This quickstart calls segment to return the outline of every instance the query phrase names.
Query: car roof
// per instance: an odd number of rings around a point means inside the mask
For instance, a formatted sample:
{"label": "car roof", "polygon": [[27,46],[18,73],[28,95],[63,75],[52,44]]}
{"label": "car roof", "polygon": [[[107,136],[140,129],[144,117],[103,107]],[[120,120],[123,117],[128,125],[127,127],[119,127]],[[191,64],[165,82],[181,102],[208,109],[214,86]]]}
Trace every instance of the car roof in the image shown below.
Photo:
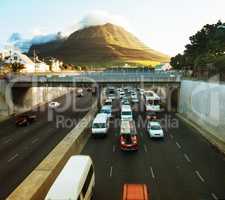
{"label": "car roof", "polygon": [[72,199],[76,200],[78,197],[82,189],[82,186],[85,180],[84,176],[87,176],[88,170],[90,167],[92,162],[90,157],[88,156],[72,156],[68,161],[61,172],[58,176],[53,184],[50,189],[45,199],[47,200],[60,199]]}
{"label": "car roof", "polygon": [[160,126],[160,123],[158,122],[152,121],[151,120],[150,125],[155,126],[153,125]]}
{"label": "car roof", "polygon": [[107,121],[108,117],[108,115],[104,113],[98,113],[95,118],[93,122],[94,123],[103,123]]}
{"label": "car roof", "polygon": [[122,105],[122,106],[121,110],[124,111],[131,111],[131,106],[129,105]]}
{"label": "car roof", "polygon": [[150,199],[148,197],[147,186],[144,184],[124,184],[123,193],[123,200],[146,200]]}
{"label": "car roof", "polygon": [[130,120],[122,120],[121,123],[121,128],[120,130],[121,134],[136,134],[136,130],[134,121]]}
{"label": "car roof", "polygon": [[101,109],[101,110],[105,109],[103,110],[109,110],[110,109],[111,111],[111,106],[109,105],[103,105]]}

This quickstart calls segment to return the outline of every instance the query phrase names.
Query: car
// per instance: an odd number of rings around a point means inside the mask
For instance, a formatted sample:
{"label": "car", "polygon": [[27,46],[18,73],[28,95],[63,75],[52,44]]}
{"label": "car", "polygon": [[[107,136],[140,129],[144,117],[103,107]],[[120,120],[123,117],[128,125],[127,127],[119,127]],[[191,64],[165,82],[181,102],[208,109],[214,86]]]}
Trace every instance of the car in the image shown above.
{"label": "car", "polygon": [[127,121],[132,120],[133,120],[133,116],[131,106],[129,105],[122,105],[121,110],[121,120],[129,120]]}
{"label": "car", "polygon": [[24,114],[16,116],[15,122],[16,120],[16,125],[21,126],[26,126],[34,122],[36,119],[37,118],[36,115],[30,114]]}
{"label": "car", "polygon": [[138,103],[139,101],[137,94],[133,93],[135,94],[131,94],[131,99],[132,103]]}
{"label": "car", "polygon": [[124,98],[125,96],[125,92],[124,91],[120,91],[119,95],[120,99]]}
{"label": "car", "polygon": [[134,151],[138,150],[138,139],[136,130],[135,123],[132,119],[132,121],[128,121],[125,120],[121,121],[120,136],[120,146],[121,150],[126,151]]}
{"label": "car", "polygon": [[145,114],[147,120],[153,121],[151,120],[157,120],[157,116],[156,112],[149,111],[148,110]]}
{"label": "car", "polygon": [[56,108],[60,106],[60,103],[55,101],[51,102],[47,105],[51,108]]}
{"label": "car", "polygon": [[88,87],[86,88],[87,92],[91,92],[92,91],[92,87]]}
{"label": "car", "polygon": [[124,184],[123,187],[122,200],[149,200],[149,192],[146,184],[138,184],[134,183],[136,184],[128,183],[130,184]]}
{"label": "car", "polygon": [[130,104],[129,100],[123,100],[121,103],[121,105],[130,105]]}
{"label": "car", "polygon": [[84,96],[83,89],[82,88],[78,88],[77,91],[77,97],[83,97]]}
{"label": "car", "polygon": [[162,128],[159,122],[157,122],[149,121],[147,125],[147,130],[149,134],[150,138],[162,138],[164,137],[164,133]]}
{"label": "car", "polygon": [[141,88],[139,90],[140,95],[144,95],[145,90]]}
{"label": "car", "polygon": [[100,113],[104,113],[108,115],[108,118],[111,118],[112,116],[112,110],[111,106],[105,105],[103,106],[102,107],[100,111]]}
{"label": "car", "polygon": [[106,106],[110,106],[112,109],[112,99],[109,99],[109,98],[105,100],[104,105]]}
{"label": "car", "polygon": [[107,114],[103,113],[99,113],[99,115],[98,113],[93,121],[92,126],[92,135],[99,135],[97,136],[102,135],[106,135],[108,131],[109,127],[109,119]]}

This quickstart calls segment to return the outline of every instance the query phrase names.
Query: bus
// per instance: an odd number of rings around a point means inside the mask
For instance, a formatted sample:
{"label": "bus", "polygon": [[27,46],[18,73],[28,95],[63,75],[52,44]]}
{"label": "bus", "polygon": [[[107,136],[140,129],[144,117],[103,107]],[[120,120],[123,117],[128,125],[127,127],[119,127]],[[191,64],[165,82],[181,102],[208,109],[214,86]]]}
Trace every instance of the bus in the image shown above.
{"label": "bus", "polygon": [[45,200],[57,200],[61,199],[66,200],[90,200],[92,197],[94,189],[95,183],[95,175],[94,170],[93,163],[90,157],[88,156],[77,155],[70,157],[70,158],[59,175],[58,176],[53,184],[50,189],[46,197],[45,196]]}

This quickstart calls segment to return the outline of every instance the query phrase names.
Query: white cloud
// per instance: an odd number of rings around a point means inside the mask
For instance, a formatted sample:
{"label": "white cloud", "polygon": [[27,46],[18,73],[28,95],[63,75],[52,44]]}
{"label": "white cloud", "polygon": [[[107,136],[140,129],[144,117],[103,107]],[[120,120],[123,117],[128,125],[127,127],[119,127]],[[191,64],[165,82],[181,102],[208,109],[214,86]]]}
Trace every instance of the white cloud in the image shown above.
{"label": "white cloud", "polygon": [[107,23],[110,23],[121,26],[128,30],[131,30],[130,25],[126,19],[126,18],[120,15],[110,13],[106,11],[102,10],[97,10],[89,12],[81,19],[81,20],[72,25],[64,31],[64,35],[66,35],[66,36],[77,30],[92,26],[101,25],[103,25]]}
{"label": "white cloud", "polygon": [[55,33],[51,33],[45,28],[36,27],[30,32],[32,36],[30,39],[24,39],[24,36],[22,36],[18,33],[13,33],[8,41],[16,47],[20,49],[25,52],[27,52],[32,44],[41,44],[56,40],[60,38],[69,36],[73,32],[87,27],[99,25],[103,25],[107,23],[110,23],[121,26],[130,31],[131,31],[130,25],[129,24],[127,20],[122,16],[114,14],[112,14],[106,11],[102,10],[95,10],[97,11],[92,11],[87,13],[81,20],[76,22],[68,28],[64,30],[61,32]]}

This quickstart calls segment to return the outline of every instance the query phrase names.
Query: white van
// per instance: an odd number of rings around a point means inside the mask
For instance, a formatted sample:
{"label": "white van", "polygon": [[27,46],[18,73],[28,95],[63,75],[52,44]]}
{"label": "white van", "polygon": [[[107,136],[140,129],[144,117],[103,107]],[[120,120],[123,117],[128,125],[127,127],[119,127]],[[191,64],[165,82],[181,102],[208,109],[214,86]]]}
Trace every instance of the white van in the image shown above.
{"label": "white van", "polygon": [[100,134],[107,134],[109,127],[109,119],[107,114],[103,113],[99,113],[95,118],[92,124],[92,135],[97,134],[95,135]]}
{"label": "white van", "polygon": [[88,156],[82,156],[78,155],[80,156],[72,156],[68,161],[61,172],[56,179],[45,198],[45,200],[57,200],[61,199],[66,200],[90,200],[92,196],[95,184],[95,175],[94,170],[93,163],[90,157]]}
{"label": "white van", "polygon": [[121,112],[121,120],[133,120],[132,110],[130,105],[122,105]]}

